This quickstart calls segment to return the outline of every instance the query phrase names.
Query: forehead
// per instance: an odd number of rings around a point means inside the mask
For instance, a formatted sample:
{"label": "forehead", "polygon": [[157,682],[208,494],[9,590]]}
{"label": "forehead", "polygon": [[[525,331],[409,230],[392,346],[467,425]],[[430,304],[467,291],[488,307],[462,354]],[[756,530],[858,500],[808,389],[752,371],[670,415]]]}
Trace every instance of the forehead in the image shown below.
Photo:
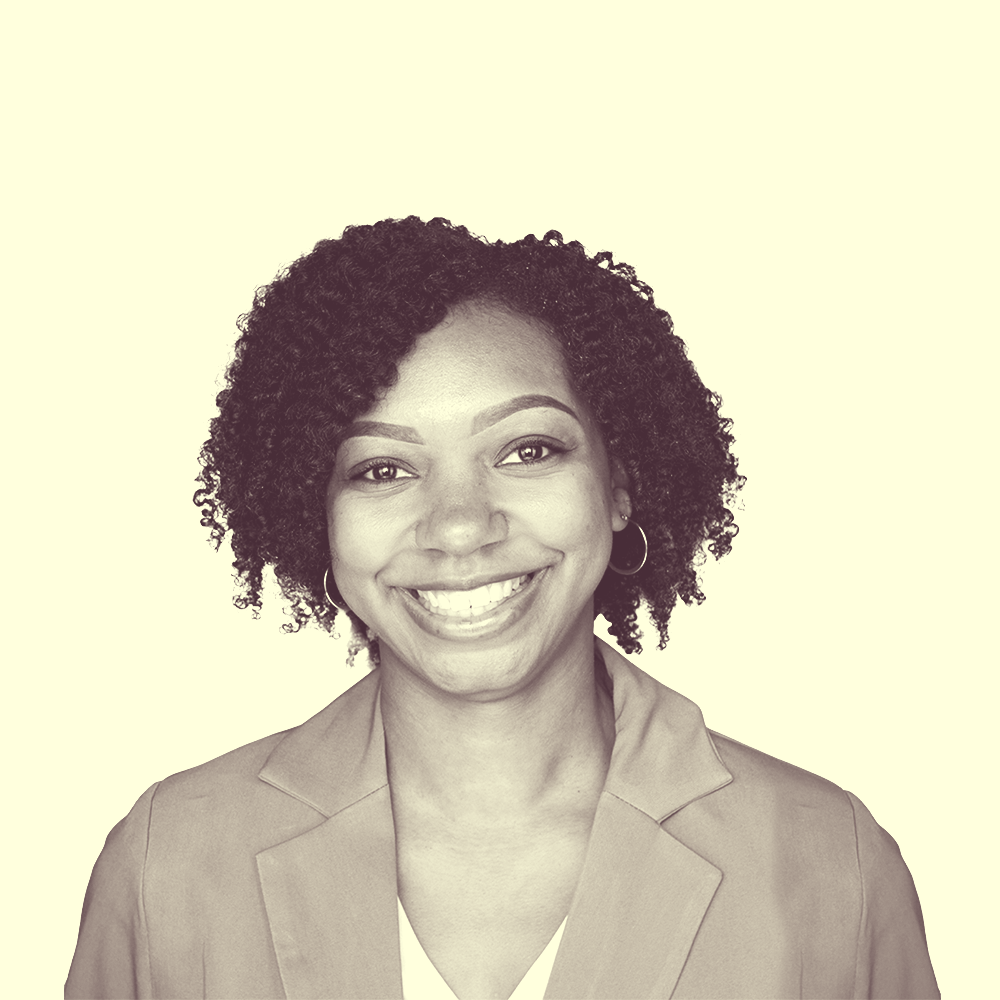
{"label": "forehead", "polygon": [[413,349],[398,365],[398,381],[384,395],[372,412],[382,414],[401,408],[414,408],[431,413],[481,408],[514,396],[533,393],[552,396],[569,404],[577,399],[567,372],[559,345],[541,323],[533,319],[485,305],[464,305],[450,312],[441,324],[419,337]]}

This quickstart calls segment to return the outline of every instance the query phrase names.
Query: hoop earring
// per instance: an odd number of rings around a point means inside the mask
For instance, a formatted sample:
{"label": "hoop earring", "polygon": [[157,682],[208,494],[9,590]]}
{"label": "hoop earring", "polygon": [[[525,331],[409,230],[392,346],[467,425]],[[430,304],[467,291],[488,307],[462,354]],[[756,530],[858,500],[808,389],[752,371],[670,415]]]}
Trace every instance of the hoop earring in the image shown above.
{"label": "hoop earring", "polygon": [[[614,535],[611,555],[608,566],[614,573],[625,576],[630,576],[639,572],[646,563],[648,555],[648,543],[646,535],[642,528],[635,522],[626,519],[626,527]],[[636,532],[629,532],[629,527],[634,528]],[[632,537],[622,537],[629,533]]]}
{"label": "hoop earring", "polygon": [[327,566],[323,576],[323,588],[326,599],[329,604],[336,609],[345,613],[350,610],[336,586],[335,582],[333,582],[333,592],[336,596],[336,600],[331,594],[330,585],[331,581],[330,574],[330,568]]}

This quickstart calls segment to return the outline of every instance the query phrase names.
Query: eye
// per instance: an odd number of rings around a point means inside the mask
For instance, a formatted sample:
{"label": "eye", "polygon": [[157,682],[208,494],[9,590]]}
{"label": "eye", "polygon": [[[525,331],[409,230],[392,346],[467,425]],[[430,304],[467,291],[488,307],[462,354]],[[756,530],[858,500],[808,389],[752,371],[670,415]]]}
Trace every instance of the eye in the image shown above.
{"label": "eye", "polygon": [[374,483],[391,483],[402,479],[415,478],[413,474],[409,472],[391,460],[381,458],[370,461],[350,477],[353,480]]}
{"label": "eye", "polygon": [[565,449],[547,441],[539,439],[533,439],[520,442],[511,450],[507,453],[501,461],[497,464],[501,466],[520,465],[533,465],[544,462],[559,454],[563,453]]}

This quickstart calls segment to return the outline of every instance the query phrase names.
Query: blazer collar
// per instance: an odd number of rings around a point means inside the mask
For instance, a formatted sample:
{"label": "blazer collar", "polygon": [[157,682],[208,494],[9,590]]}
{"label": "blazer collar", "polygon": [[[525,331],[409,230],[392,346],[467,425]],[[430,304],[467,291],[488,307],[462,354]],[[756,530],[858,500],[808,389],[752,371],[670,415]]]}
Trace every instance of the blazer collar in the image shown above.
{"label": "blazer collar", "polygon": [[[659,823],[691,802],[728,784],[733,779],[719,758],[697,706],[650,677],[601,640],[595,640],[613,686],[616,737],[605,788],[598,805],[585,862],[545,997],[669,997],[723,873],[663,830]],[[377,669],[277,744],[259,778],[317,810],[326,819],[311,830],[258,854],[258,871],[282,980],[288,997],[401,997],[396,893],[395,848]]]}
{"label": "blazer collar", "polygon": [[380,706],[380,676],[375,669],[324,709],[285,736],[270,755],[258,775],[262,780],[298,799],[329,818],[387,784],[384,735]]}
{"label": "blazer collar", "polygon": [[[594,640],[613,685],[616,739],[604,791],[624,800],[659,823],[689,803],[728,784],[733,779],[719,757],[697,705],[655,680],[601,639]],[[387,784],[384,736],[380,706],[380,678],[376,669],[307,722],[288,733],[270,755],[259,775],[261,779],[316,809],[328,818]]]}
{"label": "blazer collar", "polygon": [[659,823],[691,802],[730,783],[733,778],[723,764],[705,726],[701,711],[693,702],[663,685],[634,665],[608,644],[598,639],[597,645],[613,685],[613,697],[616,722],[616,739],[604,791],[627,802]]}

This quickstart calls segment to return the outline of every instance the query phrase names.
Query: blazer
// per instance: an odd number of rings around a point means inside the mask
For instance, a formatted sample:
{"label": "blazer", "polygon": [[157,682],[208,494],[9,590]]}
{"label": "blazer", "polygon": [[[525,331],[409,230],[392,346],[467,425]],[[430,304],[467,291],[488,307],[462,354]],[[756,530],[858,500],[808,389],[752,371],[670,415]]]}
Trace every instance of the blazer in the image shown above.
{"label": "blazer", "polygon": [[[698,707],[638,669],[607,644],[599,643],[612,685],[617,737],[581,874],[545,996],[549,998],[938,998],[914,884],[894,842],[856,797],[823,779],[707,730]],[[376,669],[304,725],[256,742],[153,785],[109,836],[86,893],[79,942],[65,989],[68,998],[401,998],[395,850],[379,695],[380,678]]]}

